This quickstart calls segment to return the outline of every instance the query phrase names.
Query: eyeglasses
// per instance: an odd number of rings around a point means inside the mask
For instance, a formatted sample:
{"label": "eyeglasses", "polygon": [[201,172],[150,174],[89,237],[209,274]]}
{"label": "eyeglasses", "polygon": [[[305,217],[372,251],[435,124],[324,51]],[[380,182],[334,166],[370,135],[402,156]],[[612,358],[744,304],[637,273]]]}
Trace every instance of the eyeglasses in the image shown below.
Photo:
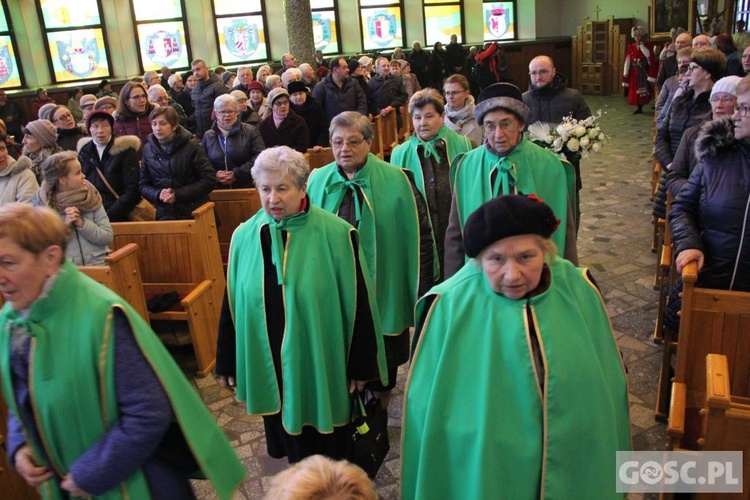
{"label": "eyeglasses", "polygon": [[691,72],[697,69],[702,69],[701,66],[693,64],[690,64],[687,69],[687,72]]}
{"label": "eyeglasses", "polygon": [[287,100],[278,100],[273,103],[273,107],[280,107],[284,106],[289,105],[289,101]]}
{"label": "eyeglasses", "polygon": [[545,75],[551,73],[551,70],[547,69],[543,69],[541,70],[537,70],[531,71],[530,70],[529,75],[534,76],[541,75]]}
{"label": "eyeglasses", "polygon": [[446,91],[445,90],[444,95],[449,97],[451,96],[458,95],[462,93],[466,92],[466,90],[462,90],[458,91]]}
{"label": "eyeglasses", "polygon": [[146,100],[147,98],[148,97],[144,94],[138,94],[140,95],[130,96],[129,99],[132,100]]}
{"label": "eyeglasses", "polygon": [[345,144],[351,149],[355,148],[362,144],[366,140],[363,138],[358,140],[356,139],[350,139],[345,141],[342,139],[334,139],[331,143],[333,148],[337,149],[341,149]]}
{"label": "eyeglasses", "polygon": [[216,111],[215,113],[218,115],[225,116],[237,114],[237,111],[235,110],[224,110],[220,111]]}
{"label": "eyeglasses", "polygon": [[495,132],[499,127],[503,132],[507,132],[517,125],[517,123],[511,120],[504,120],[498,123],[488,122],[483,123],[483,128],[487,134],[491,134]]}
{"label": "eyeglasses", "polygon": [[740,118],[745,118],[747,117],[749,112],[750,112],[750,108],[744,105],[739,105],[734,108],[734,112],[735,114],[739,114]]}
{"label": "eyeglasses", "polygon": [[66,120],[70,118],[72,118],[72,114],[68,113],[65,113],[54,119],[53,121],[59,121]]}
{"label": "eyeglasses", "polygon": [[715,104],[716,103],[720,102],[724,104],[734,103],[736,101],[736,97],[729,95],[725,96],[721,96],[715,95],[710,98],[710,102]]}

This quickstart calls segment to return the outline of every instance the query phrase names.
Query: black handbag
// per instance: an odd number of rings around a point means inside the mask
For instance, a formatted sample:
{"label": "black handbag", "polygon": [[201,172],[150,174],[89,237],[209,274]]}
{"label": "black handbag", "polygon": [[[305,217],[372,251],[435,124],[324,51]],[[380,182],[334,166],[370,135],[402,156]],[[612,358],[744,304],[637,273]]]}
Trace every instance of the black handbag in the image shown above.
{"label": "black handbag", "polygon": [[389,439],[387,427],[387,413],[383,408],[379,398],[373,396],[364,404],[361,393],[357,392],[352,396],[352,417],[348,427],[347,450],[347,459],[362,468],[370,478],[374,479],[386,456],[390,449]]}

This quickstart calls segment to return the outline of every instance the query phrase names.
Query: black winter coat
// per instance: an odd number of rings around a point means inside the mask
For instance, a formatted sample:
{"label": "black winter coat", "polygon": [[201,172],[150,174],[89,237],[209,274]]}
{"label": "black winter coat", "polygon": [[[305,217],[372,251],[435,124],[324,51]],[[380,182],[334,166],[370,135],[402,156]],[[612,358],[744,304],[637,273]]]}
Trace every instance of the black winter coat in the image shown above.
{"label": "black winter coat", "polygon": [[[229,132],[228,137],[223,136],[216,123],[203,136],[202,145],[210,162],[215,170],[232,170],[236,181],[230,187],[235,188],[249,188],[253,186],[251,170],[258,155],[266,148],[258,128],[246,123],[242,123],[238,120]],[[229,187],[219,183],[218,188],[225,188]]]}
{"label": "black winter coat", "polygon": [[[102,197],[103,204],[110,222],[129,222],[129,213],[141,199],[138,185],[139,179],[138,154],[141,144],[137,136],[128,135],[120,137],[113,137],[105,149],[100,160],[95,143],[90,137],[81,139],[78,144],[78,157],[87,180],[96,187]],[[97,171],[97,167],[101,171],[109,184],[119,196],[118,199],[108,188]]]}
{"label": "black winter coat", "polygon": [[309,140],[309,132],[305,120],[290,110],[287,116],[277,129],[272,113],[260,122],[259,129],[263,140],[267,147],[274,147],[284,145],[296,150],[301,153],[306,153],[308,148]]}
{"label": "black winter coat", "polygon": [[196,126],[196,133],[198,139],[202,139],[204,133],[211,128],[213,122],[212,117],[213,106],[216,98],[220,95],[229,93],[229,88],[224,85],[212,71],[208,80],[200,82],[194,87],[191,94],[194,110],[194,115]]}
{"label": "black winter coat", "polygon": [[308,147],[320,146],[325,147],[329,146],[329,135],[328,131],[329,125],[329,121],[325,112],[318,102],[313,97],[308,94],[305,104],[301,106],[291,103],[291,110],[304,119],[307,125],[309,133],[309,140]]}
{"label": "black winter coat", "polygon": [[705,257],[704,266],[699,275],[697,284],[702,287],[743,291],[750,291],[750,140],[737,141],[734,137],[734,125],[728,118],[707,123],[697,138],[696,150],[699,154],[697,166],[671,206],[669,222],[676,253],[689,249],[700,249]]}
{"label": "black winter coat", "polygon": [[691,89],[673,99],[668,117],[663,121],[658,130],[654,148],[654,153],[661,164],[664,168],[671,164],[685,130],[703,121],[705,115],[711,112],[710,91],[706,91],[698,95],[693,102],[694,91]]}
{"label": "black winter coat", "polygon": [[[194,210],[209,201],[209,193],[216,188],[215,172],[203,149],[187,130],[178,126],[172,142],[165,147],[160,144],[153,134],[148,136],[148,141],[143,150],[139,187],[142,196],[152,203],[157,208],[156,219],[161,220],[191,219]],[[159,198],[161,190],[172,187],[176,200],[174,204],[163,204]]]}
{"label": "black winter coat", "polygon": [[531,112],[528,123],[532,124],[538,121],[557,124],[561,123],[564,117],[571,114],[574,119],[579,120],[591,117],[591,111],[582,94],[578,91],[567,87],[568,79],[562,74],[557,72],[550,84],[540,89],[535,88],[529,85],[529,90],[522,95],[523,102],[530,108]]}

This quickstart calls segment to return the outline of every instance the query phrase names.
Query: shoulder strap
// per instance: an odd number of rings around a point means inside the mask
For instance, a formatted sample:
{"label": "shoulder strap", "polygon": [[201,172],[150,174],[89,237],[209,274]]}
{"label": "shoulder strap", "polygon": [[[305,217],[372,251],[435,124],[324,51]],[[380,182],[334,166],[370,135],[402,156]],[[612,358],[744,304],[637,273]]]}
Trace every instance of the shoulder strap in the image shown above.
{"label": "shoulder strap", "polygon": [[103,182],[110,192],[114,195],[116,199],[119,199],[119,196],[106,179],[99,167],[94,166],[98,174]]}

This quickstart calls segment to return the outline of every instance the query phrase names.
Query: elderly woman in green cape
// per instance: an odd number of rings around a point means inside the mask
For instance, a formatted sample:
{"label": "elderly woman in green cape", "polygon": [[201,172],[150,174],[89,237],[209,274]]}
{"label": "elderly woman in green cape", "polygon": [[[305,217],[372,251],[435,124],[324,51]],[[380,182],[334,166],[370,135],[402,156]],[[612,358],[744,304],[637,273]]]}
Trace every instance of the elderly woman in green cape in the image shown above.
{"label": "elderly woman in green cape", "polygon": [[370,291],[369,278],[356,229],[335,216],[310,204],[306,189],[309,167],[303,155],[285,146],[263,150],[256,160],[251,172],[264,209],[236,230],[231,243],[227,281],[228,289],[219,334],[216,371],[224,385],[236,385],[237,399],[245,402],[249,413],[263,416],[268,453],[273,458],[287,457],[290,463],[297,462],[310,455],[321,454],[337,459],[344,458],[347,444],[346,426],[350,420],[350,393],[373,380],[387,380],[384,350],[377,307]]}
{"label": "elderly woman in green cape", "polygon": [[615,452],[630,450],[627,389],[624,368],[600,294],[588,272],[556,256],[555,244],[550,238],[559,223],[550,207],[534,196],[511,195],[495,198],[481,205],[467,220],[463,242],[466,254],[472,258],[457,274],[431,290],[418,304],[415,348],[406,389],[402,446],[402,495],[404,499],[569,498],[607,498],[616,496]]}
{"label": "elderly woman in green cape", "polygon": [[221,430],[171,357],[144,319],[116,294],[85,276],[64,256],[68,230],[59,215],[51,209],[13,203],[0,207],[0,289],[6,302],[0,312],[0,377],[4,399],[9,409],[7,445],[8,461],[30,485],[36,487],[44,499],[95,496],[102,499],[194,498],[188,478],[200,472],[212,481],[220,498],[228,499],[245,478],[245,470]]}

